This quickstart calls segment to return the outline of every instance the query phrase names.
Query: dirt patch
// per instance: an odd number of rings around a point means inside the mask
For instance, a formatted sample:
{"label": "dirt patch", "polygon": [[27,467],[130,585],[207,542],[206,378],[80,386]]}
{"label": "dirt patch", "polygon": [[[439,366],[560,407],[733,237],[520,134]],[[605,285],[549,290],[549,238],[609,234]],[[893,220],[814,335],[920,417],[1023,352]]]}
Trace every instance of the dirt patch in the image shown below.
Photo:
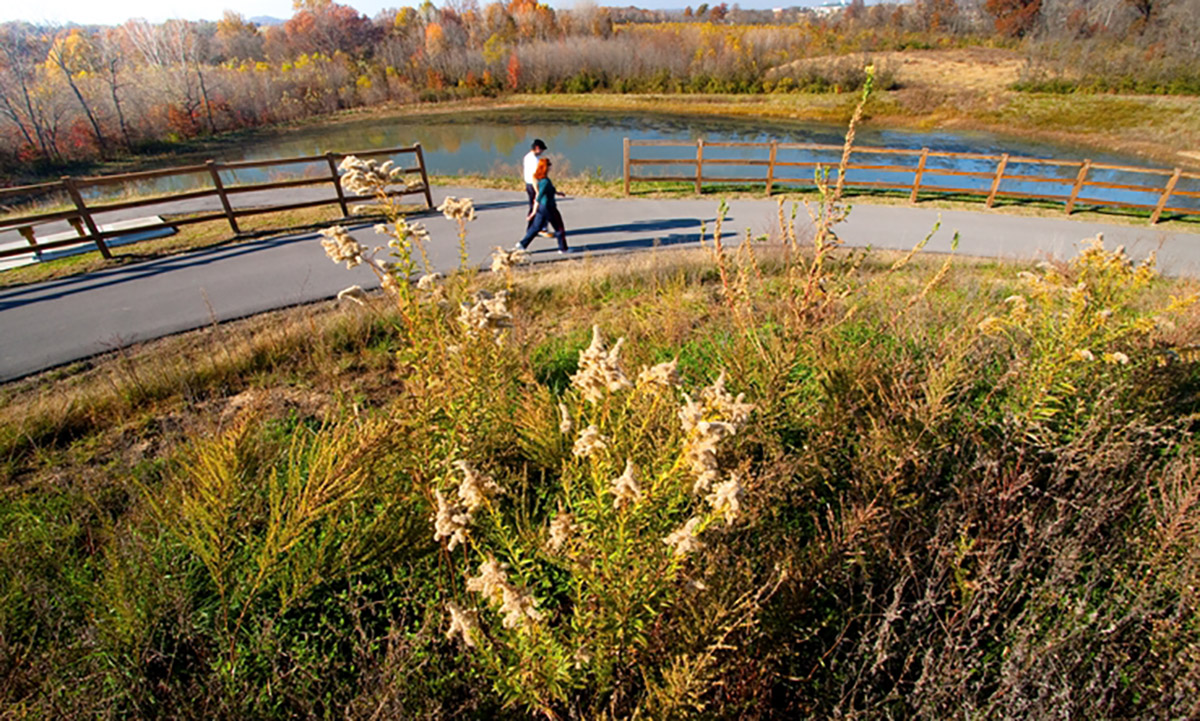
{"label": "dirt patch", "polygon": [[[894,74],[896,80],[903,89],[929,89],[948,94],[967,92],[987,94],[1005,91],[1018,79],[1024,61],[1016,51],[996,48],[973,47],[947,50],[917,50],[895,51],[869,54],[870,60]],[[846,61],[846,56],[820,56],[797,60],[774,69],[768,74],[784,74],[807,67]]]}
{"label": "dirt patch", "polygon": [[892,52],[882,54],[879,61],[888,64],[902,87],[928,87],[950,92],[968,91],[987,94],[1006,90],[1018,80],[1023,61],[1015,51],[992,48],[963,48],[965,49]]}

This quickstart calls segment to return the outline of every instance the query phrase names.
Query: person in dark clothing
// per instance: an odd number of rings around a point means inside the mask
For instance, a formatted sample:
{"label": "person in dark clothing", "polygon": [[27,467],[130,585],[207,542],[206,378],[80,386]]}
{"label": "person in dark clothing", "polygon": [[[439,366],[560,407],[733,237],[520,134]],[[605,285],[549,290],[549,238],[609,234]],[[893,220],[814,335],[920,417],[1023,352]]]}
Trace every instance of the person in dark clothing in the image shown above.
{"label": "person in dark clothing", "polygon": [[[523,178],[529,203],[527,211],[527,230],[535,211],[535,201],[537,189],[537,181],[534,177],[541,156],[548,148],[542,139],[535,139],[532,143],[530,152],[525,155],[522,162],[523,168]],[[548,232],[542,235],[549,236]]]}
{"label": "person in dark clothing", "polygon": [[524,238],[519,242],[517,247],[522,250],[526,249],[533,238],[549,224],[553,227],[558,241],[558,249],[560,253],[571,253],[566,241],[565,227],[561,215],[558,211],[555,196],[561,194],[556,189],[548,176],[551,165],[549,158],[539,159],[534,178],[537,182],[535,198],[535,210],[528,215],[529,225]]}

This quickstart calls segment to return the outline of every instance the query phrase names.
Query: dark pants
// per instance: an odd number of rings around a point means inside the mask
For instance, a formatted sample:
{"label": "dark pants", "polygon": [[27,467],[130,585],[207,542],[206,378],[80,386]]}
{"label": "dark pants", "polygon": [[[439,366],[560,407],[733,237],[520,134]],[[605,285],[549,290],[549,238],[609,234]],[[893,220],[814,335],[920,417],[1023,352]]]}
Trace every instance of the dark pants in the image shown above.
{"label": "dark pants", "polygon": [[548,209],[544,205],[540,205],[528,228],[524,238],[519,242],[522,249],[527,248],[532,239],[549,224],[554,228],[559,251],[568,251],[568,246],[566,240],[565,227],[562,217],[556,207]]}
{"label": "dark pants", "polygon": [[[534,212],[535,207],[534,205],[537,193],[536,186],[526,183],[525,188],[528,198],[527,216]],[[533,221],[531,220],[527,222],[527,230],[531,226]]]}

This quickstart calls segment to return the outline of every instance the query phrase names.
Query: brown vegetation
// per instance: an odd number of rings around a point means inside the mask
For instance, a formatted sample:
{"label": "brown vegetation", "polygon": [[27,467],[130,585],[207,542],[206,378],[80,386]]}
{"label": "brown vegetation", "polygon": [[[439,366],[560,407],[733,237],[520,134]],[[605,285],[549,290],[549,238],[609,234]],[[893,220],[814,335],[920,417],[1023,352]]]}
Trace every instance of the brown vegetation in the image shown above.
{"label": "brown vegetation", "polygon": [[[838,60],[842,56],[937,48],[1005,45],[1029,56],[1018,86],[1036,90],[1127,90],[1162,93],[1197,93],[1196,1],[1082,3],[1074,0],[1014,4],[1017,10],[966,0],[930,0],[904,5],[852,5],[841,13],[820,17],[808,12],[747,11],[721,5],[675,14],[583,5],[566,12],[522,1],[386,11],[371,21],[349,8],[325,0],[305,3],[284,26],[257,27],[231,12],[218,23],[131,21],[115,28],[39,28],[12,22],[0,28],[0,161],[8,174],[40,167],[43,172],[67,162],[177,149],[191,140],[231,130],[290,121],[354,107],[519,92],[753,93],[854,91],[863,81],[856,62]],[[928,105],[910,91],[901,108]],[[1015,11],[1023,28],[1016,32],[1005,24]],[[971,61],[991,62],[986,53],[971,55]],[[877,80],[882,90],[890,84],[885,72]],[[1003,36],[1023,33],[1021,42]]]}

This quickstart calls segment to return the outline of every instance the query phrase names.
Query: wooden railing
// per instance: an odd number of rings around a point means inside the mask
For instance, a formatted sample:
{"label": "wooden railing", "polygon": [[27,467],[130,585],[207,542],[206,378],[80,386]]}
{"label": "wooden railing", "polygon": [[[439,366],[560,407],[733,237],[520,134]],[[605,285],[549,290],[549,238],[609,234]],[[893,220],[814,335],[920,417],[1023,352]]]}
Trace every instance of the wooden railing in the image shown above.
{"label": "wooden railing", "polygon": [[[406,174],[420,174],[421,185],[390,192],[391,197],[422,193],[428,208],[433,207],[422,148],[417,144],[412,146],[265,160],[222,163],[209,160],[203,164],[93,177],[64,177],[58,181],[0,189],[0,199],[42,197],[65,194],[73,206],[67,210],[0,217],[0,230],[16,229],[29,245],[0,249],[0,258],[22,255],[92,242],[106,258],[112,257],[106,239],[121,235],[213,221],[226,221],[234,235],[241,234],[238,219],[250,216],[332,204],[338,204],[344,218],[350,216],[349,202],[370,199],[363,196],[349,195],[343,190],[337,167],[341,160],[350,155],[365,157],[415,155],[415,165],[403,168]],[[96,217],[103,213],[215,196],[219,198],[221,210],[190,215],[155,224],[141,225],[133,229],[102,231]],[[166,177],[205,174],[212,185],[204,188],[129,200],[88,204],[82,194],[87,189]],[[321,199],[237,208],[230,202],[230,197],[245,193],[325,184],[333,185],[335,196]],[[261,183],[227,184],[222,177],[223,172],[296,164],[319,163],[328,168],[328,174]],[[77,237],[45,243],[37,240],[35,229],[38,225],[67,220],[75,230]]]}
{"label": "wooden railing", "polygon": [[[1149,223],[1156,224],[1164,213],[1200,216],[1200,202],[1194,208],[1169,204],[1184,198],[1200,198],[1200,192],[1178,188],[1181,179],[1200,179],[1200,174],[1179,169],[1146,168],[1084,161],[1029,158],[1003,155],[854,146],[848,163],[845,187],[907,191],[911,202],[916,204],[919,194],[963,194],[983,197],[988,208],[999,198],[1062,202],[1068,215],[1079,205],[1106,206],[1150,211]],[[842,145],[768,142],[725,142],[657,140],[625,140],[623,157],[624,193],[629,196],[632,182],[682,181],[693,184],[698,195],[704,184],[763,184],[768,197],[777,185],[814,185],[817,168],[828,169],[831,183],[836,181]],[[641,147],[695,147],[694,158],[634,158],[632,149]],[[1107,182],[1091,176],[1103,170],[1165,178],[1160,184],[1152,185]],[[1093,187],[1149,194],[1158,198],[1154,204],[1099,198],[1087,193]],[[758,167],[763,174],[752,177],[705,176],[705,167]],[[1045,194],[1013,191],[1004,187],[1004,182],[1058,184],[1064,192]],[[912,174],[911,182],[853,179],[849,173],[854,170]],[[706,149],[737,148],[760,150],[765,158],[716,158],[705,155]],[[982,171],[930,166],[929,160],[942,158],[991,164],[995,168]],[[1076,170],[1068,178],[1013,171],[1014,167],[1044,166]],[[636,175],[634,169],[646,166],[686,166],[687,175]],[[913,162],[907,165],[854,162],[856,155],[910,158]],[[815,157],[811,160],[780,160],[780,151],[800,151]],[[988,187],[954,186],[953,178],[975,178]],[[807,177],[792,176],[793,169],[808,169]],[[930,183],[930,176],[951,177],[950,181]],[[815,159],[817,153],[836,154],[825,161]]]}

